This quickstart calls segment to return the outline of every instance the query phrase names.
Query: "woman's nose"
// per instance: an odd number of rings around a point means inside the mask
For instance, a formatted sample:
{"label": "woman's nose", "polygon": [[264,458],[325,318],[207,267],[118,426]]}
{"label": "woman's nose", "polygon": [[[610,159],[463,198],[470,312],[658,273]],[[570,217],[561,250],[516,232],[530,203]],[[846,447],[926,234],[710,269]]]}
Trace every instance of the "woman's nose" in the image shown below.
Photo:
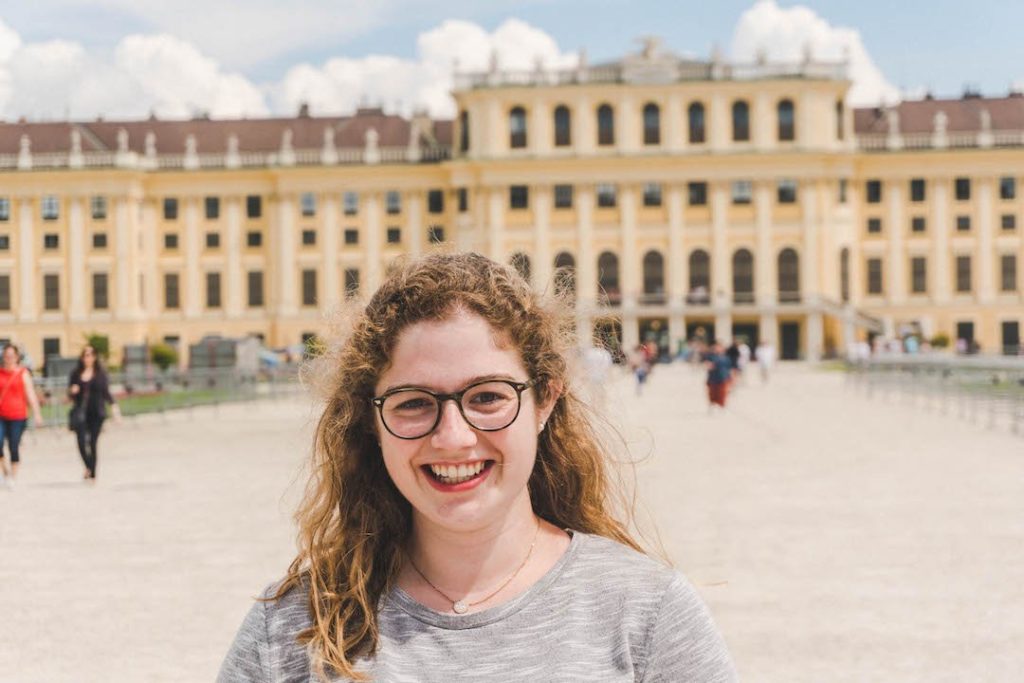
{"label": "woman's nose", "polygon": [[431,437],[432,445],[436,448],[444,450],[456,450],[476,445],[476,433],[464,418],[455,401],[446,401],[442,404],[440,422]]}

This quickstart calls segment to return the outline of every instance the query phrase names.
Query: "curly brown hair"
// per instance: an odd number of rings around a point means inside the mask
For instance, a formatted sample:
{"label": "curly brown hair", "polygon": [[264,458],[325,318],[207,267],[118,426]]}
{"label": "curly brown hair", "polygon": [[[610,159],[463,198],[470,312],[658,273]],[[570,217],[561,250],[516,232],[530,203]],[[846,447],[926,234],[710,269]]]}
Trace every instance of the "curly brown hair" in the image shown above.
{"label": "curly brown hair", "polygon": [[371,400],[378,377],[387,367],[398,336],[408,326],[423,320],[442,320],[458,309],[478,314],[517,351],[530,376],[538,381],[533,390],[539,403],[559,394],[538,444],[536,461],[528,486],[534,513],[557,527],[605,536],[642,551],[630,531],[630,501],[619,495],[608,469],[608,454],[596,432],[586,404],[578,398],[571,381],[569,361],[577,340],[570,310],[534,291],[513,269],[474,253],[439,254],[397,261],[364,310],[357,313],[346,331],[311,365],[309,374],[326,387],[324,411],[316,427],[311,480],[297,516],[300,549],[272,600],[299,586],[307,588],[313,625],[298,637],[314,653],[320,674],[328,669],[345,678],[366,680],[356,668],[357,659],[374,655],[378,642],[378,604],[394,585],[405,560],[405,545],[411,533],[411,507],[395,487],[384,467]]}

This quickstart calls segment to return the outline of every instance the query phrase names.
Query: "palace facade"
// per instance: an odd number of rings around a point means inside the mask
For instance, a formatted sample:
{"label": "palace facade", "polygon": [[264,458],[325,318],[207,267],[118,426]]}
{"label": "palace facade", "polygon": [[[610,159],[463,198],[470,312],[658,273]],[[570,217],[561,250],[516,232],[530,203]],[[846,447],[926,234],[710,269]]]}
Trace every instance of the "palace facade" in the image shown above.
{"label": "palace facade", "polygon": [[123,344],[169,342],[183,349],[206,335],[260,335],[270,347],[296,344],[323,328],[323,312],[348,297],[375,290],[391,258],[436,249],[473,249],[514,265],[537,287],[569,291],[575,298],[581,342],[596,334],[628,346],[652,337],[668,352],[702,328],[706,336],[772,341],[784,357],[814,359],[841,352],[866,334],[948,336],[992,352],[1018,350],[1024,309],[1019,265],[1024,258],[1021,222],[1024,198],[1024,97],[927,99],[876,109],[847,107],[848,80],[842,63],[739,64],[681,59],[652,45],[617,62],[565,70],[458,74],[453,94],[459,113],[453,122],[363,108],[350,116],[222,120],[203,119],[0,124],[0,337],[15,340],[35,359],[77,353],[87,333],[109,334],[116,362]]}

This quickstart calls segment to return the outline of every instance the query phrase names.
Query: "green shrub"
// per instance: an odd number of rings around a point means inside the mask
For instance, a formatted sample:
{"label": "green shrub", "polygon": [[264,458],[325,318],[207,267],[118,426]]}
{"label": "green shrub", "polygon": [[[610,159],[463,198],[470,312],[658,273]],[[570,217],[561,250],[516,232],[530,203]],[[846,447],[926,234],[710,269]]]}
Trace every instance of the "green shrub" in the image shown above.
{"label": "green shrub", "polygon": [[950,337],[944,333],[938,333],[931,338],[930,343],[932,347],[937,349],[950,347]]}
{"label": "green shrub", "polygon": [[86,343],[93,348],[104,363],[108,363],[110,350],[109,343],[109,336],[94,332],[85,334],[85,339]]}
{"label": "green shrub", "polygon": [[174,347],[163,343],[160,343],[150,346],[150,360],[163,371],[178,363],[178,354]]}

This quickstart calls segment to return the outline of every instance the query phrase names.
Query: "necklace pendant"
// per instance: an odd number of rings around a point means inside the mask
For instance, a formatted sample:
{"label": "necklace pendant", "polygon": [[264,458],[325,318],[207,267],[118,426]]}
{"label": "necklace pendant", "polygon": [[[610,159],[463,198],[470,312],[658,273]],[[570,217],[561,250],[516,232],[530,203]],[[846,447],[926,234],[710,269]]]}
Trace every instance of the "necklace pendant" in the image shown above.
{"label": "necklace pendant", "polygon": [[453,603],[452,608],[455,613],[460,615],[465,613],[469,610],[469,605],[463,600],[458,600]]}

